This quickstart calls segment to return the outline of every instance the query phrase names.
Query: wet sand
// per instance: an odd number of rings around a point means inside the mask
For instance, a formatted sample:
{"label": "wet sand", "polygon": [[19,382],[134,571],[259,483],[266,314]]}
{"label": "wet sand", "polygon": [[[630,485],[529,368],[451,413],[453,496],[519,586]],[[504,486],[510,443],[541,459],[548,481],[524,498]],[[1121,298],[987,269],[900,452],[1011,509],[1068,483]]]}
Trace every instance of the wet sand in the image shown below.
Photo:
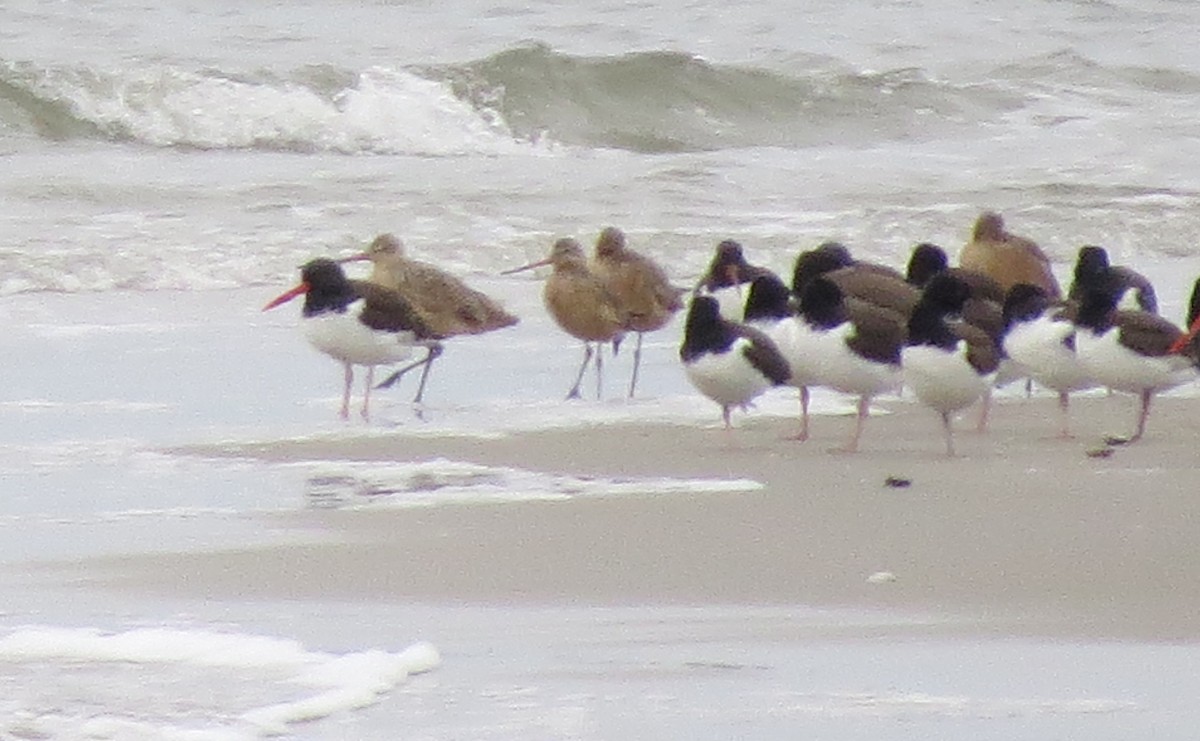
{"label": "wet sand", "polygon": [[[1133,419],[1130,397],[1077,399],[1073,418],[1079,440],[1054,440],[1056,406],[1051,398],[1013,399],[995,408],[990,433],[967,431],[974,417],[960,420],[959,459],[944,460],[939,428],[932,412],[894,399],[879,405],[893,412],[871,419],[860,455],[829,454],[850,428],[850,418],[819,418],[807,444],[781,439],[792,429],[790,421],[743,416],[731,436],[714,427],[612,425],[512,435],[496,439],[372,436],[192,447],[174,452],[278,461],[321,459],[416,461],[437,457],[574,475],[748,478],[765,485],[753,492],[629,496],[397,509],[309,510],[280,516],[277,526],[320,535],[317,541],[229,551],[112,557],[52,566],[91,583],[127,590],[202,598],[560,605],[715,604],[841,606],[950,616],[983,633],[1190,641],[1200,637],[1200,592],[1191,588],[1200,569],[1194,534],[1200,524],[1200,485],[1194,445],[1200,440],[1200,399],[1159,399],[1146,440],[1099,458],[1086,453],[1101,448],[1096,430],[1116,432]],[[868,581],[876,572],[892,572],[895,581]],[[910,482],[907,487],[888,486],[889,476]]]}

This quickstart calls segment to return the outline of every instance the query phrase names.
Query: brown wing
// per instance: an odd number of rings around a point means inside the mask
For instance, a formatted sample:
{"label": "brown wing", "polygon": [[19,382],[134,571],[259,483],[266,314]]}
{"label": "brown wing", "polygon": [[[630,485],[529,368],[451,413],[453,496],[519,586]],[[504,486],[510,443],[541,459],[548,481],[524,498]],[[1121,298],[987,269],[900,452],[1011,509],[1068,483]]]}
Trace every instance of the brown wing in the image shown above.
{"label": "brown wing", "polygon": [[966,340],[968,348],[967,360],[977,372],[985,374],[994,372],[998,367],[1001,360],[1001,353],[995,340],[983,330],[964,322],[953,322],[948,325],[952,332],[962,340]]}
{"label": "brown wing", "polygon": [[397,292],[368,281],[350,280],[350,284],[358,296],[364,299],[365,304],[361,317],[364,324],[373,329],[392,331],[411,331],[419,339],[441,339],[441,335],[432,330],[422,315],[402,296]]}
{"label": "brown wing", "polygon": [[871,361],[893,364],[899,364],[901,351],[906,339],[906,322],[902,315],[892,311],[861,302],[847,301],[847,310],[855,329],[853,334],[847,338],[846,344],[857,354]]}
{"label": "brown wing", "polygon": [[757,369],[775,385],[781,385],[787,383],[791,376],[790,366],[773,342],[766,334],[752,327],[740,324],[733,324],[735,333],[750,340],[750,345],[742,351],[753,367]]}
{"label": "brown wing", "polygon": [[1114,313],[1113,320],[1118,329],[1118,340],[1120,344],[1134,351],[1147,356],[1156,357],[1167,355],[1170,347],[1182,333],[1180,329],[1167,320],[1154,314],[1140,311],[1118,311]]}
{"label": "brown wing", "polygon": [[920,291],[902,278],[897,278],[876,270],[865,269],[857,265],[832,271],[823,276],[836,284],[848,298],[858,299],[899,313],[907,317],[920,299]]}

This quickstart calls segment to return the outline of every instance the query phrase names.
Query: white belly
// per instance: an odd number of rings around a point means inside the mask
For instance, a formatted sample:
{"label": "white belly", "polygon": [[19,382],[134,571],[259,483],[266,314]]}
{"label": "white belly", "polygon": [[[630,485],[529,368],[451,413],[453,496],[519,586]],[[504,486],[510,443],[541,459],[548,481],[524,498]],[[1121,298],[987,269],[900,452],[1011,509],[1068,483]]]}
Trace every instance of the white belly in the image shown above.
{"label": "white belly", "polygon": [[1038,383],[1056,391],[1067,392],[1085,389],[1095,385],[1093,378],[1080,360],[1077,353],[1063,344],[1063,340],[1076,330],[1071,323],[1038,319],[1031,322],[1021,322],[1014,324],[1004,341],[1005,350],[1013,361],[1019,365]]}
{"label": "white belly", "polygon": [[900,367],[869,361],[855,354],[846,344],[846,338],[854,330],[851,324],[845,323],[828,331],[814,333],[815,337],[809,353],[812,371],[818,384],[846,393],[870,396],[897,390],[903,381]]}
{"label": "white belly", "polygon": [[738,339],[727,353],[715,354],[707,353],[685,365],[685,371],[689,380],[698,391],[722,406],[743,406],[768,389],[772,385],[745,357],[742,351],[748,345],[748,340]]}
{"label": "white belly", "polygon": [[358,320],[358,310],[362,302],[354,302],[346,312],[329,312],[305,318],[303,322],[303,331],[306,338],[316,349],[342,362],[367,366],[392,364],[411,357],[413,336],[410,332],[391,333],[372,330]]}
{"label": "white belly", "polygon": [[905,382],[921,402],[942,413],[950,413],[966,407],[981,397],[988,389],[990,380],[976,373],[966,359],[965,343],[961,342],[955,352],[947,352],[937,348],[923,345],[903,348],[902,363]]}
{"label": "white belly", "polygon": [[1086,371],[1092,375],[1099,384],[1114,389],[1131,393],[1140,393],[1146,390],[1165,390],[1197,378],[1196,370],[1185,357],[1178,355],[1155,357],[1143,356],[1122,346],[1117,340],[1119,329],[1113,328],[1099,336],[1087,329],[1078,331],[1076,340],[1077,354]]}

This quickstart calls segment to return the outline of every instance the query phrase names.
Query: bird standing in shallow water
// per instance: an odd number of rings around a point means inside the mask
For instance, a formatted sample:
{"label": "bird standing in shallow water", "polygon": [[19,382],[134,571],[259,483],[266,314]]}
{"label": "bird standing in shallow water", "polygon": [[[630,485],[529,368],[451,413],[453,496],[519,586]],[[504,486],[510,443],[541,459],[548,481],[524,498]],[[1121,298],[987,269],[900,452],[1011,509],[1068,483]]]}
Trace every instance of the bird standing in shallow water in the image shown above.
{"label": "bird standing in shallow water", "polygon": [[568,399],[581,397],[580,387],[588,364],[593,355],[592,343],[596,343],[597,398],[602,396],[602,343],[620,341],[628,327],[628,320],[617,301],[601,279],[589,269],[583,249],[576,239],[563,238],[556,241],[548,258],[502,273],[508,275],[547,265],[552,266],[553,271],[546,281],[543,291],[543,301],[548,311],[562,330],[585,343],[585,355],[574,384],[567,395]]}
{"label": "bird standing in shallow water", "polygon": [[[455,276],[428,263],[407,257],[402,241],[390,233],[378,235],[364,253],[341,259],[341,263],[370,260],[373,266],[370,282],[397,291],[420,315],[432,332],[444,338],[467,334],[479,334],[515,325],[518,319],[489,297],[471,288]],[[441,354],[440,345],[436,350],[431,347],[426,358],[394,373],[380,384],[379,388],[388,388],[414,367],[424,365],[414,403],[421,403],[432,362]]]}
{"label": "bird standing in shallow water", "polygon": [[721,315],[718,300],[710,296],[695,296],[688,311],[680,354],[688,378],[695,388],[721,406],[725,430],[731,429],[731,410],[735,407],[745,408],[752,400],[772,386],[786,384],[790,375],[788,363],[768,336],[754,328],[724,319]]}
{"label": "bird standing in shallow water", "polygon": [[375,366],[392,364],[407,359],[416,345],[427,347],[432,357],[440,347],[439,336],[428,327],[417,312],[396,292],[368,282],[347,279],[340,265],[333,260],[318,258],[303,265],[300,284],[272,300],[262,310],[270,310],[301,295],[306,295],[302,312],[304,335],[316,349],[342,362],[344,369],[344,386],[340,416],[348,419],[354,364],[368,368],[361,414],[364,419],[369,419],[369,404]]}
{"label": "bird standing in shallow water", "polygon": [[661,267],[651,259],[627,248],[625,234],[617,227],[607,227],[601,233],[596,244],[591,268],[604,282],[608,290],[626,316],[628,329],[637,333],[633,368],[628,395],[632,398],[635,392],[642,350],[643,334],[663,328],[683,306],[681,296],[685,291],[672,285]]}

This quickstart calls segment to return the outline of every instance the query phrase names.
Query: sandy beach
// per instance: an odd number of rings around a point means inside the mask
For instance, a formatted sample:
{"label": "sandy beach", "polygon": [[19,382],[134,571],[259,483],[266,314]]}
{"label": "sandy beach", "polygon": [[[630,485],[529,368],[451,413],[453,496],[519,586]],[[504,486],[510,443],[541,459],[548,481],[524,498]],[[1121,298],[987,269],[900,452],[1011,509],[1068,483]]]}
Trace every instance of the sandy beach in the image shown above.
{"label": "sandy beach", "polygon": [[[1146,440],[1099,458],[1087,454],[1103,447],[1094,431],[1133,417],[1130,398],[1091,396],[1073,404],[1077,441],[1054,440],[1056,406],[1051,398],[1008,399],[994,410],[991,432],[960,431],[960,458],[944,460],[935,415],[901,400],[879,404],[893,413],[872,418],[861,454],[844,456],[825,451],[849,430],[850,418],[818,418],[814,439],[803,445],[783,438],[791,430],[789,420],[743,417],[732,436],[714,427],[612,425],[511,435],[497,439],[385,436],[192,447],[172,453],[281,462],[317,458],[388,462],[443,458],[581,476],[657,476],[750,479],[763,488],[739,493],[661,494],[393,509],[306,510],[277,516],[276,526],[322,535],[318,541],[222,551],[103,558],[52,568],[122,590],[216,599],[354,600],[495,605],[795,605],[848,607],[955,616],[954,629],[994,634],[1184,641],[1200,638],[1200,594],[1186,586],[1200,566],[1193,540],[1200,504],[1196,496],[1194,445],[1200,437],[1200,399],[1160,398]],[[887,485],[889,477],[911,483],[901,487]],[[888,571],[896,580],[868,579]]]}

